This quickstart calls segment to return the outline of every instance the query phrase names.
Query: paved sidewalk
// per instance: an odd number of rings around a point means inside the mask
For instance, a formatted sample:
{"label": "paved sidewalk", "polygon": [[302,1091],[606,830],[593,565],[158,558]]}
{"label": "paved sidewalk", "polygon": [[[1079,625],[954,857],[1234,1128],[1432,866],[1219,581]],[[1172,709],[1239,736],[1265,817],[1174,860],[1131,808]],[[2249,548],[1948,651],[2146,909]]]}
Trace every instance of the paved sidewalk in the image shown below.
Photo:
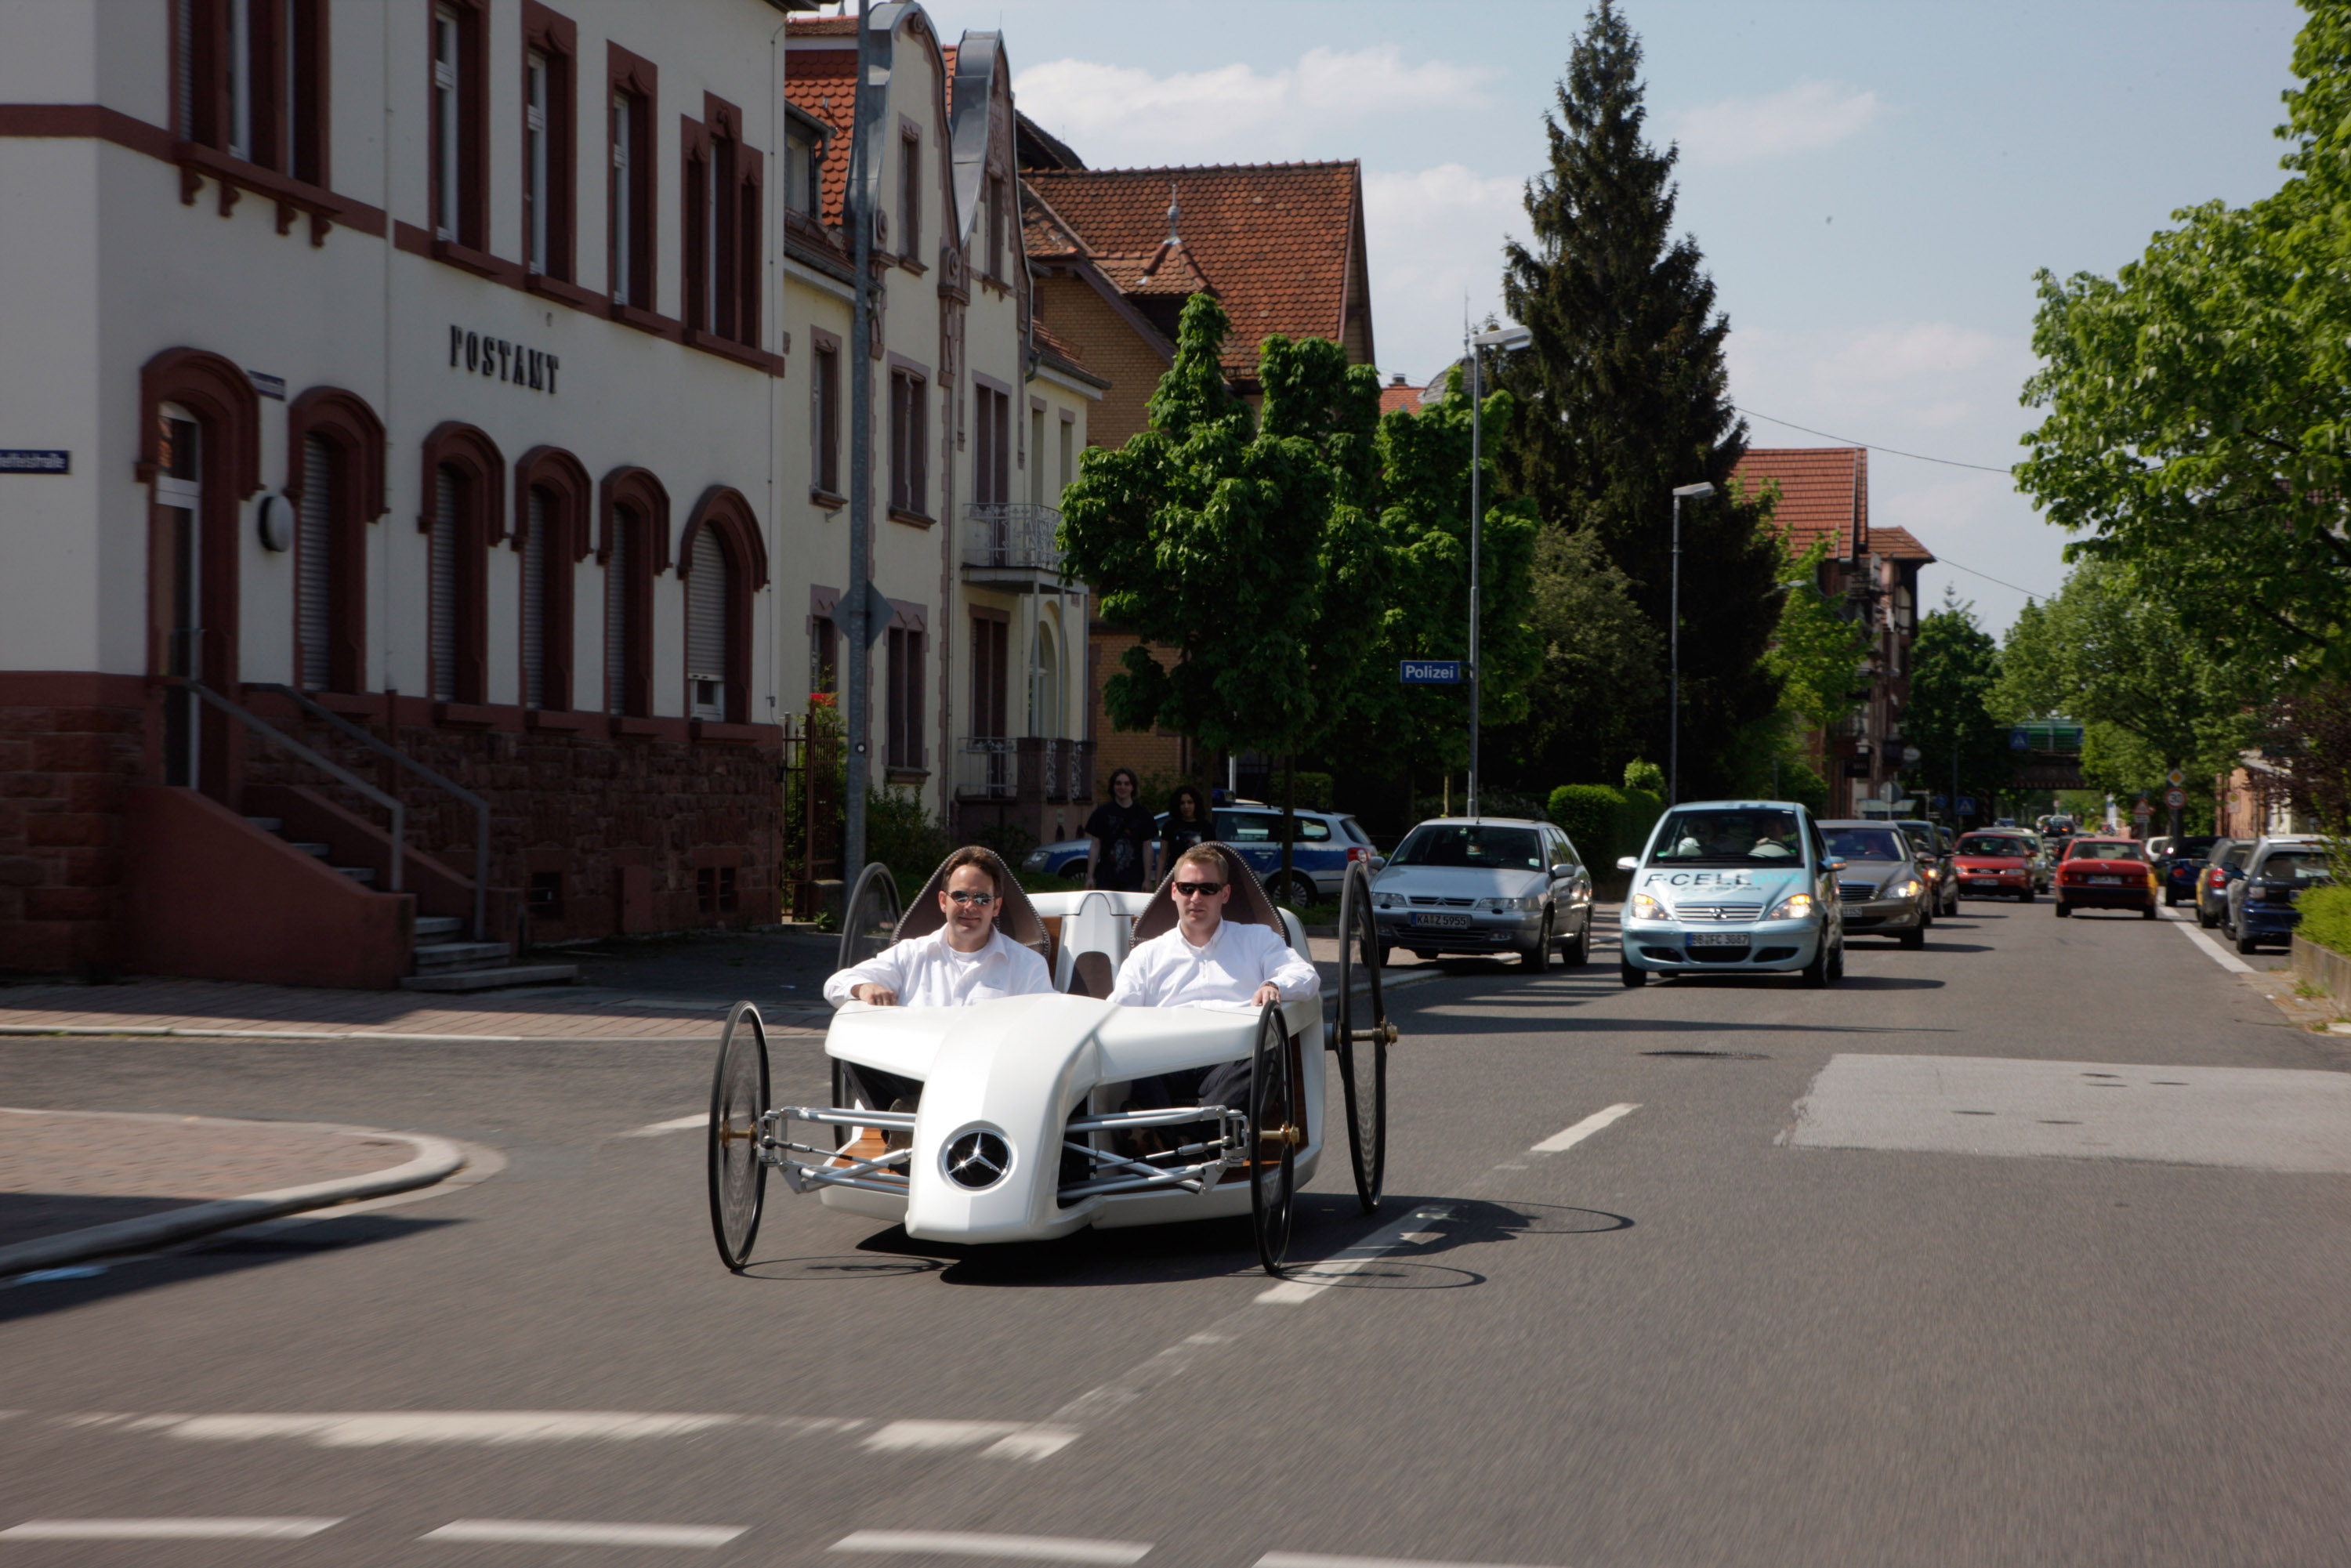
{"label": "paved sidewalk", "polygon": [[187,1117],[0,1109],[0,1248],[258,1194],[359,1178],[402,1166],[417,1157],[417,1146],[409,1140],[350,1129]]}

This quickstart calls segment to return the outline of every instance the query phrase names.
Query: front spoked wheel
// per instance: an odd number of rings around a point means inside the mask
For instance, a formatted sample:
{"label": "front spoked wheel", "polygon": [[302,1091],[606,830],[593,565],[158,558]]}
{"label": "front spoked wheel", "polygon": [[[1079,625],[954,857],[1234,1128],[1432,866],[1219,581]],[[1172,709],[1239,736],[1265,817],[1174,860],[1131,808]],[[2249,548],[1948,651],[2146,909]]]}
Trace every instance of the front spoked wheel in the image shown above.
{"label": "front spoked wheel", "polygon": [[[1369,891],[1369,880],[1359,866],[1352,869],[1343,888],[1340,923],[1339,988],[1334,1048],[1338,1055],[1348,1127],[1351,1162],[1359,1200],[1364,1214],[1377,1212],[1384,1187],[1386,1109],[1385,1075],[1387,1051],[1397,1036],[1386,1015],[1382,992],[1383,953]],[[1364,995],[1356,994],[1359,973]]]}
{"label": "front spoked wheel", "polygon": [[1290,1037],[1278,1000],[1263,1008],[1253,1056],[1249,1092],[1249,1177],[1252,1226],[1260,1263],[1268,1273],[1281,1277],[1294,1217],[1296,1153],[1304,1140]]}
{"label": "front spoked wheel", "polygon": [[843,909],[841,937],[835,969],[846,969],[872,957],[893,943],[901,911],[898,893],[888,867],[878,861],[865,865]]}
{"label": "front spoked wheel", "polygon": [[736,1004],[726,1024],[714,1077],[707,1135],[708,1190],[714,1237],[723,1260],[730,1270],[739,1273],[748,1261],[761,1219],[767,1167],[759,1157],[760,1116],[769,1108],[769,1072],[763,1022],[754,1004],[747,1001]]}

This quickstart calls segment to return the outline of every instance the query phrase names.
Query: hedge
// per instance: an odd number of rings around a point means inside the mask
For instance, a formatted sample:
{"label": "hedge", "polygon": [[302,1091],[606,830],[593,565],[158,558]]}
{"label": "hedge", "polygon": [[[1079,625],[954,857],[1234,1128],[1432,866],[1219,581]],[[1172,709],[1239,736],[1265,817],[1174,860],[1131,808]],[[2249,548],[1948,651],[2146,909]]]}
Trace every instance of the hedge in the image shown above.
{"label": "hedge", "polygon": [[1664,806],[1659,795],[1643,789],[1621,789],[1603,785],[1565,785],[1556,789],[1549,799],[1549,819],[1563,828],[1583,855],[1586,864],[1603,875],[1612,874],[1617,858],[1639,854]]}
{"label": "hedge", "polygon": [[2301,938],[2346,956],[2351,956],[2351,886],[2331,885],[2312,888],[2300,894],[2295,902],[2301,916],[2295,931]]}

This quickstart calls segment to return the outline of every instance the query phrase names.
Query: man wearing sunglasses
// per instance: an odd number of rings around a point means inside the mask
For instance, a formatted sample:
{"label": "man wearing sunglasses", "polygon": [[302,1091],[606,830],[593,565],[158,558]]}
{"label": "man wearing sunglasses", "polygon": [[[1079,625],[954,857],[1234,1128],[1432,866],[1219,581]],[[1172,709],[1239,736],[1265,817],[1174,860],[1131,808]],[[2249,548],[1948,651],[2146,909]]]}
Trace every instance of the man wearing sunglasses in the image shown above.
{"label": "man wearing sunglasses", "polygon": [[1280,930],[1260,925],[1227,923],[1222,916],[1232,894],[1227,854],[1213,845],[1199,845],[1178,856],[1169,889],[1180,915],[1176,928],[1135,946],[1122,967],[1108,1000],[1129,1006],[1168,1007],[1303,999],[1319,995],[1319,975],[1312,964],[1291,950]]}
{"label": "man wearing sunglasses", "polygon": [[936,895],[945,922],[937,932],[895,943],[870,959],[833,974],[823,988],[824,998],[838,1007],[852,999],[877,1006],[958,1006],[1007,997],[1050,992],[1055,988],[1043,960],[1031,948],[1008,939],[994,928],[1002,903],[995,858],[983,849],[966,847],[948,858],[944,889]]}

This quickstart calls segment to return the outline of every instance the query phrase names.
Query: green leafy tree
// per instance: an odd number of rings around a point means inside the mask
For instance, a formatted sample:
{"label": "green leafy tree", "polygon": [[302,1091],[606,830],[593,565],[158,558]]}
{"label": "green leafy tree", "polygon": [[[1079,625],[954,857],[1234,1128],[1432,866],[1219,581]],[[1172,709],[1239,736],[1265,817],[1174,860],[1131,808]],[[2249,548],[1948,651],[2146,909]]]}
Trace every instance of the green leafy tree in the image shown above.
{"label": "green leafy tree", "polygon": [[1230,321],[1213,295],[1193,295],[1181,316],[1176,358],[1149,401],[1150,425],[1118,450],[1091,450],[1061,502],[1061,541],[1073,571],[1101,594],[1102,617],[1142,638],[1103,685],[1103,704],[1120,729],[1174,728],[1217,750],[1260,749],[1287,756],[1376,703],[1367,663],[1383,624],[1392,571],[1385,540],[1373,510],[1378,389],[1375,371],[1350,364],[1335,342],[1269,337],[1260,346],[1261,421],[1227,388],[1219,360]]}
{"label": "green leafy tree", "polygon": [[1539,779],[1601,780],[1614,778],[1641,749],[1667,700],[1666,639],[1634,601],[1630,581],[1609,556],[1595,533],[1545,527],[1536,540],[1529,585],[1530,629],[1541,653],[1516,747],[1526,758],[1524,769]]}
{"label": "green leafy tree", "polygon": [[1900,718],[1904,743],[1919,748],[1922,759],[1913,776],[1915,789],[1975,796],[1980,814],[1991,815],[1993,797],[2011,778],[2011,754],[1994,710],[2002,673],[2001,649],[1977,621],[1972,605],[1948,598],[1944,605],[1922,617],[1910,651],[1909,693]]}
{"label": "green leafy tree", "polygon": [[2110,279],[2083,273],[2063,281],[2043,271],[2033,342],[2044,367],[2025,383],[2024,402],[2049,410],[2017,477],[2053,522],[2085,536],[2068,546],[2068,559],[2131,564],[2190,631],[2225,653],[2337,678],[2351,673],[2351,552],[2343,498],[2351,492],[2351,7],[2304,0],[2311,14],[2292,60],[2304,86],[2286,94],[2289,179],[2276,194],[2240,210],[2216,202],[2174,213],[2179,227],[2154,235],[2143,256]]}
{"label": "green leafy tree", "polygon": [[1800,557],[1790,558],[1776,534],[1773,538],[1783,563],[1780,578],[1784,592],[1767,664],[1780,682],[1782,706],[1816,730],[1825,732],[1853,709],[1857,671],[1870,653],[1870,642],[1865,626],[1842,614],[1842,599],[1833,599],[1819,588],[1822,568],[1828,556],[1829,540],[1819,539]]}
{"label": "green leafy tree", "polygon": [[[1528,350],[1502,361],[1499,375],[1519,399],[1505,473],[1515,492],[1532,500],[1545,523],[1595,534],[1628,582],[1634,603],[1660,633],[1670,631],[1671,489],[1707,479],[1727,494],[1683,507],[1683,604],[1681,641],[1683,787],[1702,794],[1720,786],[1736,733],[1774,710],[1778,694],[1763,658],[1778,613],[1770,597],[1778,563],[1757,501],[1727,495],[1731,472],[1746,447],[1745,427],[1729,402],[1722,347],[1729,329],[1694,240],[1674,236],[1677,149],[1657,150],[1646,140],[1640,45],[1612,0],[1603,0],[1588,16],[1557,89],[1557,115],[1546,115],[1550,167],[1527,186],[1525,203],[1534,245],[1506,246],[1505,307],[1533,336]],[[1664,703],[1636,713],[1651,750],[1665,751],[1669,715]]]}
{"label": "green leafy tree", "polygon": [[2222,660],[2168,603],[2150,593],[2146,576],[2131,569],[2094,560],[2077,566],[2054,599],[2022,612],[2008,632],[1994,706],[2009,719],[2066,716],[2085,725],[2085,782],[2119,793],[2159,788],[2174,767],[2203,776],[2225,769],[2250,737],[2263,685],[2243,663]]}
{"label": "green leafy tree", "polygon": [[[1389,574],[1385,604],[1351,594],[1358,619],[1377,628],[1377,645],[1364,666],[1367,680],[1353,690],[1361,706],[1336,710],[1318,738],[1327,754],[1370,749],[1410,759],[1413,768],[1460,768],[1468,760],[1465,697],[1454,688],[1404,686],[1395,678],[1399,660],[1468,658],[1471,416],[1458,368],[1443,399],[1383,417],[1377,429],[1379,527]],[[1500,729],[1524,721],[1529,710],[1527,688],[1542,663],[1542,648],[1531,620],[1540,583],[1533,508],[1525,500],[1498,499],[1491,446],[1485,456],[1480,561],[1481,718],[1487,727]],[[1486,399],[1482,419],[1489,429],[1502,429],[1514,414],[1511,394],[1495,390]]]}

